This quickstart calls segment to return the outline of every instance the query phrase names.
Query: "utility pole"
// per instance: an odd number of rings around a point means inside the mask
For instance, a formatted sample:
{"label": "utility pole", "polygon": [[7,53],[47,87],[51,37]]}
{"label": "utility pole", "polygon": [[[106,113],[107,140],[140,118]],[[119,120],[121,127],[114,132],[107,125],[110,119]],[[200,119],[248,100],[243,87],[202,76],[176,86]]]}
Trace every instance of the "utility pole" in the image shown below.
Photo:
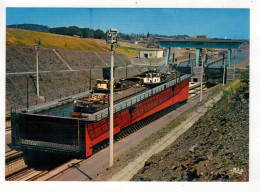
{"label": "utility pole", "polygon": [[152,53],[150,53],[150,70],[151,68],[151,63],[152,57]]}
{"label": "utility pole", "polygon": [[39,98],[39,78],[38,63],[38,59],[39,45],[37,44],[36,43],[34,48],[36,53],[36,73],[37,83],[36,87],[37,91],[37,95]]}
{"label": "utility pole", "polygon": [[28,81],[29,77],[27,77],[27,110],[29,107],[29,100],[28,91],[29,93],[28,88]]}
{"label": "utility pole", "polygon": [[203,61],[202,59],[201,72],[201,80],[200,93],[200,101],[202,101],[202,92],[203,84],[202,86],[203,82]]}
{"label": "utility pole", "polygon": [[91,71],[92,67],[90,67],[90,79],[89,86],[89,90],[91,90]]}
{"label": "utility pole", "polygon": [[110,77],[110,114],[109,139],[109,166],[110,168],[113,164],[113,138],[114,132],[113,134],[114,122],[114,117],[113,112],[114,114],[113,98],[113,94],[114,76],[113,72],[114,68],[114,45],[117,45],[118,36],[117,35],[117,30],[115,29],[109,29],[107,32],[107,44],[110,44],[111,46],[111,58]]}
{"label": "utility pole", "polygon": [[193,72],[193,65],[194,64],[190,63],[191,71],[190,82],[192,80]]}
{"label": "utility pole", "polygon": [[205,55],[207,54],[207,51],[206,48],[204,54],[202,50],[202,57],[201,62],[202,60],[201,71],[201,79],[200,94],[200,101],[202,101],[202,97],[203,87],[203,71],[204,73],[203,69],[204,65],[203,67],[205,59]]}
{"label": "utility pole", "polygon": [[189,52],[189,58],[188,63],[190,66],[190,54]]}
{"label": "utility pole", "polygon": [[235,63],[236,65],[235,60],[235,55],[236,51],[234,49],[234,56],[233,60],[234,58],[233,62],[234,60],[233,65],[233,71],[234,69],[233,76],[233,81],[235,78]]}
{"label": "utility pole", "polygon": [[193,74],[192,76],[193,73],[193,63],[190,59],[191,59],[191,55],[189,52],[189,58],[188,64],[191,68],[190,72],[191,76],[190,77],[190,82],[192,79]]}
{"label": "utility pole", "polygon": [[225,84],[225,60],[223,58],[223,87]]}
{"label": "utility pole", "polygon": [[114,121],[113,123],[114,119],[113,114],[114,113],[113,108],[113,84],[114,86],[113,80],[114,82],[113,74],[114,58],[114,54],[113,45],[111,45],[111,65],[110,72],[111,70],[110,75],[110,130],[109,135],[110,151],[109,162],[109,166],[110,168],[113,164],[113,135]]}
{"label": "utility pole", "polygon": [[126,64],[126,80],[127,78],[127,62]]}
{"label": "utility pole", "polygon": [[233,81],[235,78],[235,62],[233,66],[234,71],[233,76]]}

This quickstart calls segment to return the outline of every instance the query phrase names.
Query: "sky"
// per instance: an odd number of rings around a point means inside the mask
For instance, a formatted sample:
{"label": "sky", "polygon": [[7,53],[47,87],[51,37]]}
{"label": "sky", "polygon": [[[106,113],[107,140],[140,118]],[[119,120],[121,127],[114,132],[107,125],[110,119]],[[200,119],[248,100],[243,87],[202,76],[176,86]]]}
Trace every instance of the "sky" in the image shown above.
{"label": "sky", "polygon": [[249,25],[250,9],[190,9],[186,8],[181,9],[167,8],[89,8],[6,8],[6,25],[17,24],[36,24],[45,25],[49,27],[75,26],[82,27],[86,27],[105,31],[110,28],[114,28],[118,29],[118,32],[127,33],[140,33],[147,34],[148,30],[150,34],[170,35],[187,35],[191,36],[200,35],[206,35],[209,37],[240,39],[249,39]]}

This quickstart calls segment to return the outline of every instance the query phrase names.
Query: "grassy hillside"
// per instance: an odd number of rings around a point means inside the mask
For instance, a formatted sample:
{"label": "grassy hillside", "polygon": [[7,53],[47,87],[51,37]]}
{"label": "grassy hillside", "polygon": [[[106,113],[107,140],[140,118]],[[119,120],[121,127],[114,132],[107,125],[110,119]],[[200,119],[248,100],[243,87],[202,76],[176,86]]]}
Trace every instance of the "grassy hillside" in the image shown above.
{"label": "grassy hillside", "polygon": [[[76,50],[87,51],[104,52],[108,53],[110,50],[109,46],[106,46],[105,40],[87,39],[78,38],[74,37],[47,33],[31,31],[26,30],[16,29],[6,28],[6,42],[7,46],[18,47],[32,47],[40,41],[41,47],[47,48],[51,48],[67,50]],[[138,49],[123,46],[119,46],[116,50],[116,53],[125,55],[129,57],[136,56],[138,55]]]}

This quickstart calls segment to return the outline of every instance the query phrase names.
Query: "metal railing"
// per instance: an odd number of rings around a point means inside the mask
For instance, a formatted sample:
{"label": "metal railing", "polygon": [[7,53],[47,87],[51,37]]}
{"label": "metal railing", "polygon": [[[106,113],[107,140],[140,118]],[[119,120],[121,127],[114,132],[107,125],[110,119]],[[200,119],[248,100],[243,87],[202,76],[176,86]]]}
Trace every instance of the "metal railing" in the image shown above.
{"label": "metal railing", "polygon": [[70,151],[79,151],[79,145],[71,145],[55,143],[42,141],[31,140],[19,138],[20,145],[21,144],[35,146],[56,149],[58,149]]}
{"label": "metal railing", "polygon": [[[45,105],[51,103],[58,103],[59,105],[63,105],[61,104],[71,102],[76,98],[81,98],[89,94],[90,92],[89,90],[84,87],[83,89],[80,89],[76,91],[72,90],[74,91],[70,94],[69,93],[56,95],[57,96],[48,97],[46,96],[45,95],[43,100],[34,97],[32,101],[31,99],[29,102],[29,110],[28,108],[27,110],[27,103],[23,102],[20,103],[22,104],[17,103],[16,105],[10,106],[10,112],[7,111],[6,113],[12,113],[27,112],[28,114],[28,110],[30,111],[31,113],[35,113],[43,108],[44,108]],[[81,95],[82,93],[83,95],[83,96]]]}

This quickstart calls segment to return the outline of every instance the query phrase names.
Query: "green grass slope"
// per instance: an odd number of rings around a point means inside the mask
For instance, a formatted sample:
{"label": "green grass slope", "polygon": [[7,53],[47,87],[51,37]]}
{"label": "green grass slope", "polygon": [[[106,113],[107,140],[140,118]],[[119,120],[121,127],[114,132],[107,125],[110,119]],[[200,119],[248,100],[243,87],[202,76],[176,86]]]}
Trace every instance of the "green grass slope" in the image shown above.
{"label": "green grass slope", "polygon": [[[51,48],[65,50],[77,50],[86,51],[103,52],[107,53],[110,52],[110,47],[106,45],[105,40],[91,39],[86,39],[73,37],[48,33],[38,32],[26,30],[16,29],[6,28],[6,45],[13,47],[32,47],[39,42],[41,47],[47,48]],[[121,54],[130,57],[138,55],[138,49],[130,47],[119,46],[116,50],[116,54]]]}

